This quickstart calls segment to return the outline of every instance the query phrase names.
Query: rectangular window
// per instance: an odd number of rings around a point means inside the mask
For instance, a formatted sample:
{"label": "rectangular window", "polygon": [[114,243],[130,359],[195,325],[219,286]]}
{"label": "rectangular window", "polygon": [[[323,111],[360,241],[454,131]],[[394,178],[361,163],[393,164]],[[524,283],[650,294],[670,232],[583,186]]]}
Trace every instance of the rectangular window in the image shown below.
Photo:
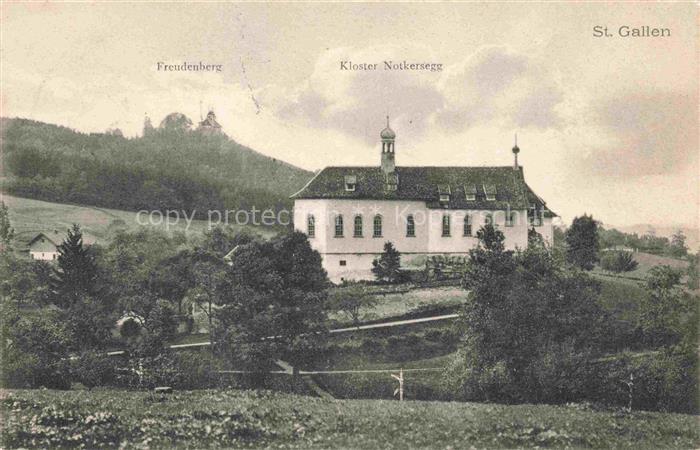
{"label": "rectangular window", "polygon": [[450,216],[448,215],[443,215],[442,222],[442,236],[445,237],[449,237],[451,233],[450,234],[451,229],[450,222]]}
{"label": "rectangular window", "polygon": [[517,212],[513,211],[509,211],[511,212],[507,212],[505,226],[508,227],[513,227],[515,223],[517,220]]}
{"label": "rectangular window", "polygon": [[340,266],[345,266],[347,265],[346,260],[340,260],[339,263]]}
{"label": "rectangular window", "polygon": [[315,218],[312,214],[307,217],[307,235],[310,239],[311,238],[315,237]]}

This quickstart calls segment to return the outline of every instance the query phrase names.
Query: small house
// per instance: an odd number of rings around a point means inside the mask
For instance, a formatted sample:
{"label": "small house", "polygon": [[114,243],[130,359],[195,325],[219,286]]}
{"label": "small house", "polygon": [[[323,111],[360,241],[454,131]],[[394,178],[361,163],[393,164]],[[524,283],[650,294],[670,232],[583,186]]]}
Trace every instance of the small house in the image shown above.
{"label": "small house", "polygon": [[27,244],[30,257],[35,260],[52,261],[58,259],[58,245],[59,239],[53,238],[42,232],[40,232],[33,237]]}

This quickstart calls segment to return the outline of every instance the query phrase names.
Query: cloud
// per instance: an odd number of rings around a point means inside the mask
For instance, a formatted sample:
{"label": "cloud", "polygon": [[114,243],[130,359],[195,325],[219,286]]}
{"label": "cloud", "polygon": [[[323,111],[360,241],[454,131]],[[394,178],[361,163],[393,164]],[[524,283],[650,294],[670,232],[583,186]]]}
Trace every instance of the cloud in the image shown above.
{"label": "cloud", "polygon": [[623,92],[597,101],[593,106],[592,119],[600,133],[607,140],[587,154],[583,161],[583,168],[598,175],[624,177],[678,173],[697,166],[698,161],[697,146],[698,139],[697,98],[694,94],[663,91],[637,92]]}
{"label": "cloud", "polygon": [[[339,48],[326,51],[318,59],[308,80],[290,93],[285,93],[279,88],[267,87],[261,94],[262,101],[281,119],[294,121],[307,127],[336,129],[355,139],[359,138],[369,145],[376,142],[376,135],[384,123],[386,115],[390,115],[394,128],[401,128],[404,137],[410,138],[424,133],[428,124],[428,119],[433,112],[442,107],[443,99],[436,87],[440,77],[440,72],[422,71],[397,71],[383,70],[383,61],[404,61],[422,63],[436,63],[429,48],[418,46],[405,47],[391,46],[374,46],[362,49],[350,48]],[[350,71],[341,69],[341,61],[378,64],[377,70]]]}
{"label": "cloud", "polygon": [[449,68],[440,83],[440,90],[445,99],[445,107],[436,114],[436,123],[455,131],[481,124],[495,121],[509,128],[535,128],[542,129],[560,126],[561,120],[555,108],[564,100],[563,92],[553,73],[545,64],[535,61],[530,57],[499,46],[482,48],[464,61]]}
{"label": "cloud", "polygon": [[[421,137],[431,128],[438,127],[449,133],[457,133],[476,126],[497,122],[511,129],[532,127],[542,129],[560,125],[560,119],[556,110],[563,98],[562,90],[550,71],[527,55],[514,52],[504,47],[487,47],[439,72],[423,71],[382,71],[382,62],[386,60],[416,62],[438,62],[430,49],[417,45],[399,47],[386,45],[363,48],[341,48],[329,50],[319,57],[308,80],[290,93],[270,86],[260,96],[281,120],[292,120],[307,127],[332,128],[369,143],[376,142],[376,133],[383,122],[384,115],[391,114],[393,127],[401,130],[401,136],[409,140]],[[340,69],[341,60],[356,63],[379,63],[378,71],[345,71]]]}

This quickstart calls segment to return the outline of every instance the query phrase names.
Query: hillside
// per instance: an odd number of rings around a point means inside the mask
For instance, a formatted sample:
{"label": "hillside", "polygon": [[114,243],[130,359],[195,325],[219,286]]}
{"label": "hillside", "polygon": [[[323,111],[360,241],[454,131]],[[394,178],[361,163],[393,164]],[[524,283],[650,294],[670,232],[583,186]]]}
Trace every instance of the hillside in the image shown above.
{"label": "hillside", "polygon": [[[649,272],[652,268],[661,265],[666,265],[684,272],[689,265],[688,261],[670,257],[651,254],[643,252],[633,252],[632,255],[633,260],[637,262],[638,265],[636,269],[632,271],[619,274],[616,276],[627,278],[645,279]],[[605,275],[611,275],[610,273],[605,271],[598,266],[596,266],[593,272]]]}
{"label": "hillside", "polygon": [[126,138],[117,133],[82,133],[63,127],[29,120],[3,118],[1,122],[2,166],[5,192],[19,196],[54,202],[77,204],[131,211],[146,210],[172,210],[196,212],[199,218],[206,218],[208,210],[287,208],[291,205],[289,197],[307,182],[312,173],[263,155],[239,144],[224,135],[207,136],[192,130],[187,125],[167,123],[141,137]]}
{"label": "hillside", "polygon": [[[0,199],[8,206],[11,223],[16,232],[16,248],[22,248],[27,240],[39,232],[50,233],[57,232],[63,236],[68,228],[74,223],[80,224],[84,234],[86,242],[101,242],[108,241],[117,230],[128,230],[133,231],[143,226],[152,226],[164,231],[180,231],[189,234],[200,234],[206,229],[208,222],[200,220],[193,220],[189,226],[185,220],[181,220],[177,223],[149,225],[140,225],[137,219],[137,214],[133,212],[111,209],[55,203],[17,197],[0,193]],[[256,233],[267,236],[272,234],[274,230],[264,227],[249,227]]]}
{"label": "hillside", "polygon": [[595,411],[580,405],[561,406],[480,404],[476,403],[356,400],[336,401],[262,391],[185,391],[161,397],[148,392],[122,391],[23,391],[5,393],[2,404],[6,423],[2,435],[4,448],[32,447],[47,448],[82,446],[88,447],[151,448],[256,448],[506,448],[697,448],[700,442],[696,416],[663,413]]}

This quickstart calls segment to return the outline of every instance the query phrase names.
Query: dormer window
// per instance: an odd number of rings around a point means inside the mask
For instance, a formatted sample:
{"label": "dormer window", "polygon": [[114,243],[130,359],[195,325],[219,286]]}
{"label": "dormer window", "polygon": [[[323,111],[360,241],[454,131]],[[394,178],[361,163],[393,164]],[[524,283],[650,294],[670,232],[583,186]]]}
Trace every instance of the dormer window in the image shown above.
{"label": "dormer window", "polygon": [[494,185],[488,184],[484,184],[483,186],[487,202],[488,201],[495,201],[496,199],[496,186]]}
{"label": "dormer window", "polygon": [[356,176],[352,175],[346,175],[344,178],[345,191],[350,192],[352,192],[356,190],[357,179]]}
{"label": "dormer window", "polygon": [[477,190],[476,185],[465,185],[464,190],[465,188],[465,200],[468,201],[474,201],[476,200],[476,196]]}
{"label": "dormer window", "polygon": [[440,203],[447,203],[450,201],[451,191],[450,186],[448,185],[439,185],[438,187],[439,199]]}

